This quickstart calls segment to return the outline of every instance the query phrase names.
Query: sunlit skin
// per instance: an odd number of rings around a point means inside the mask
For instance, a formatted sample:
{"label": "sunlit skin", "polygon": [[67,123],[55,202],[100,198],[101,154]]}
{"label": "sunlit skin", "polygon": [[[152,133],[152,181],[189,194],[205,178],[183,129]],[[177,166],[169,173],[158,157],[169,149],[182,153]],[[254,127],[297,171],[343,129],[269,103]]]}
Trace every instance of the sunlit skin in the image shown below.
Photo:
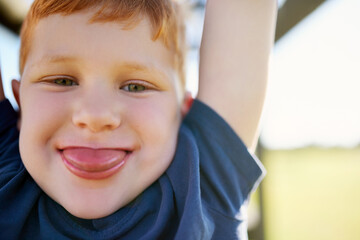
{"label": "sunlit skin", "polygon": [[[134,29],[123,30],[120,23],[88,23],[91,12],[73,14],[68,16],[52,15],[39,21],[36,27],[30,53],[26,62],[20,85],[20,101],[22,116],[20,135],[20,152],[25,167],[40,187],[53,199],[75,216],[88,219],[104,217],[116,211],[131,201],[163,174],[171,162],[175,149],[178,130],[181,119],[181,97],[173,55],[160,40],[152,41],[151,26],[145,17]],[[64,149],[84,147],[92,149],[118,149],[126,151],[126,160],[119,170],[109,177],[98,179],[84,178],[73,173],[66,167],[61,156]]]}

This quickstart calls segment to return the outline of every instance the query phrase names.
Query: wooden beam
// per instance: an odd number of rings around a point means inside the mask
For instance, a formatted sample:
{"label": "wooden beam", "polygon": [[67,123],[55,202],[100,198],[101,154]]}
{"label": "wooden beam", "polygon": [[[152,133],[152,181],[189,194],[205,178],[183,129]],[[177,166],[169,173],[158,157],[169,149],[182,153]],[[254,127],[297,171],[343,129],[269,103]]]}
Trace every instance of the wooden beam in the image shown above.
{"label": "wooden beam", "polygon": [[4,26],[8,29],[14,33],[18,35],[21,27],[22,21],[23,20],[17,20],[11,17],[10,11],[9,10],[5,5],[4,3],[0,1],[0,24]]}
{"label": "wooden beam", "polygon": [[279,9],[275,37],[275,41],[279,40],[282,37],[290,30],[307,16],[312,13],[315,9],[325,2],[325,0],[286,0],[283,6]]}

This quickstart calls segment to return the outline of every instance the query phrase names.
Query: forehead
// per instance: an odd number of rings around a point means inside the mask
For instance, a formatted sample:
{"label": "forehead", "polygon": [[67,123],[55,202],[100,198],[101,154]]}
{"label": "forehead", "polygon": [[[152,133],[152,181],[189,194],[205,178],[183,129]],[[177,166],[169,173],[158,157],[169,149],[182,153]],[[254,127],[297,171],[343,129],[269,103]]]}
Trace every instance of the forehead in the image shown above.
{"label": "forehead", "polygon": [[[152,33],[151,25],[145,16],[137,25],[130,29],[124,29],[124,24],[117,22],[98,22],[90,23],[89,20],[92,16],[93,12],[81,12],[65,16],[59,14],[51,15],[40,20],[34,29],[32,43],[27,62],[34,64],[44,59],[69,58],[85,62],[91,62],[101,64],[109,64],[118,63],[124,61],[137,63],[137,65],[154,66],[163,70],[171,68],[174,68],[174,54],[160,40],[154,41],[151,39]],[[25,63],[25,70],[30,65]]]}

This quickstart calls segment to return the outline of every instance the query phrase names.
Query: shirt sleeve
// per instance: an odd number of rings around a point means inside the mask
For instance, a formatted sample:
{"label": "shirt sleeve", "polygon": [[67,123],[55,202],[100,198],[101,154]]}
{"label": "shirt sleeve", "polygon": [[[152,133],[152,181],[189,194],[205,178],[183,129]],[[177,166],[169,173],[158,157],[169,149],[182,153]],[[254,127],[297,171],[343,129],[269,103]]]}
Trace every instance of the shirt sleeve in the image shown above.
{"label": "shirt sleeve", "polygon": [[7,176],[9,172],[19,168],[19,162],[18,143],[19,133],[17,127],[17,122],[18,118],[17,114],[10,103],[7,99],[0,102],[0,163],[0,183],[9,177]]}
{"label": "shirt sleeve", "polygon": [[208,106],[196,99],[189,113],[183,122],[190,128],[194,135],[199,149],[200,161],[200,172],[201,192],[202,198],[208,205],[212,209],[230,217],[239,217],[238,213],[251,192],[255,189],[264,176],[265,170],[263,166],[258,159],[254,155],[250,154],[243,142],[230,126],[226,123],[224,119]]}
{"label": "shirt sleeve", "polygon": [[17,124],[17,114],[10,103],[8,99],[6,99],[0,102],[0,117],[1,115],[0,122],[0,135],[2,138],[4,134],[5,135],[6,130],[7,130]]}

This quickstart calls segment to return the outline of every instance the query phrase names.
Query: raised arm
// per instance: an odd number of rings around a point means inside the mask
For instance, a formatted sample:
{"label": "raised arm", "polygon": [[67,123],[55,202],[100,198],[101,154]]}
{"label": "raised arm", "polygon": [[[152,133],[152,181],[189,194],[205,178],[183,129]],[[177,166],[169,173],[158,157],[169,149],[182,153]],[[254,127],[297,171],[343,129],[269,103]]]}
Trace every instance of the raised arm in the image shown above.
{"label": "raised arm", "polygon": [[210,106],[222,116],[242,139],[249,150],[254,150],[258,136],[258,127],[265,97],[268,74],[268,60],[273,43],[277,8],[276,0],[207,0],[203,37],[200,52],[200,77],[198,98]]}

